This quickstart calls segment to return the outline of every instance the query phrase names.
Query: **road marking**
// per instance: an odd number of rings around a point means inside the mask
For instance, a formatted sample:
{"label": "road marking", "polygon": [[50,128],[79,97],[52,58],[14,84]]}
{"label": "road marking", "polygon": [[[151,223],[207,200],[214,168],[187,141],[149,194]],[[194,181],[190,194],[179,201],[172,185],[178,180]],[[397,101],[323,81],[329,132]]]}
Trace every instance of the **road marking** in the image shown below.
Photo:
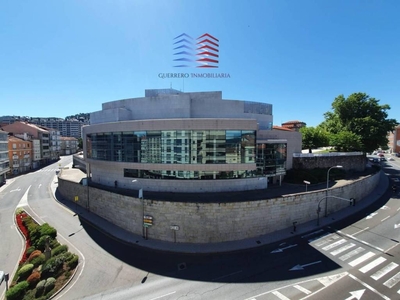
{"label": "road marking", "polygon": [[356,259],[350,262],[349,265],[353,267],[357,265],[374,256],[375,256],[375,253],[371,252],[369,252]]}
{"label": "road marking", "polygon": [[322,248],[322,250],[329,251],[327,250],[331,250],[331,249],[336,247],[344,243],[346,243],[346,240],[345,239],[341,239],[341,240],[335,242],[329,245]]}
{"label": "road marking", "polygon": [[291,268],[289,271],[293,271],[304,270],[304,267],[310,266],[316,264],[321,263],[321,261],[316,261],[314,262],[302,265],[299,264]]}
{"label": "road marking", "polygon": [[325,231],[322,229],[315,231],[305,235],[301,236],[301,238],[305,238],[311,236],[311,235],[315,235],[316,234]]}
{"label": "road marking", "polygon": [[388,287],[388,288],[392,288],[395,285],[400,281],[400,272],[398,273],[389,279],[385,282],[382,284]]}
{"label": "road marking", "polygon": [[40,188],[42,184],[39,184],[38,188]]}
{"label": "road marking", "polygon": [[[303,298],[301,299],[305,299],[316,294],[318,292],[333,284],[348,275],[348,272],[342,272],[344,273],[334,274],[336,275],[327,276],[319,278],[315,278],[297,282],[297,285],[306,283],[311,282],[316,280],[322,284],[324,286],[310,295]],[[288,284],[288,285],[277,288],[276,289],[267,291],[254,296],[249,297],[251,298],[247,298],[244,300],[253,300],[257,298],[268,294],[274,292],[272,291],[277,291],[285,288],[289,288],[293,286],[292,284]]]}
{"label": "road marking", "polygon": [[394,224],[394,229],[396,229],[400,227],[400,223],[396,224]]}
{"label": "road marking", "polygon": [[28,206],[28,194],[29,190],[31,187],[31,185],[30,185],[23,196],[22,197],[17,206],[17,208],[21,207]]}
{"label": "road marking", "polygon": [[273,294],[279,298],[279,299],[284,300],[291,300],[279,292],[277,291],[273,291],[272,294]]}
{"label": "road marking", "polygon": [[351,300],[355,299],[356,300],[360,300],[365,291],[365,289],[360,290],[348,292],[352,295],[345,299],[346,300]]}
{"label": "road marking", "polygon": [[379,209],[386,210],[390,210],[390,207],[387,206],[383,206]]}
{"label": "road marking", "polygon": [[386,300],[391,300],[390,298],[382,294],[374,288],[369,285],[366,283],[362,281],[353,275],[352,274],[348,274],[349,276],[350,277],[358,282],[367,288],[375,293],[381,297]]}
{"label": "road marking", "polygon": [[299,285],[296,285],[293,287],[306,294],[307,294],[307,295],[312,293],[312,292],[305,288]]}
{"label": "road marking", "polygon": [[384,252],[384,249],[377,247],[369,243],[357,238],[342,232],[339,229],[337,232],[344,235],[361,243],[363,243],[363,244],[373,248],[379,251]]}
{"label": "road marking", "polygon": [[396,244],[390,247],[386,250],[385,249],[385,253],[387,253],[395,247],[399,245],[399,243]]}
{"label": "road marking", "polygon": [[365,273],[369,271],[377,266],[382,263],[386,261],[386,258],[383,257],[379,257],[370,263],[366,265],[360,269],[359,270],[360,272]]}
{"label": "road marking", "polygon": [[176,291],[166,294],[163,295],[155,298],[150,299],[150,300],[154,300],[162,298],[173,294],[177,292]]}
{"label": "road marking", "polygon": [[340,260],[345,261],[353,256],[354,256],[364,251],[365,249],[361,247],[358,248],[346,254],[341,256],[342,257],[339,257]]}
{"label": "road marking", "polygon": [[341,253],[355,246],[355,244],[353,243],[349,243],[351,244],[348,244],[340,248],[335,250],[330,253],[331,255],[336,256],[336,255]]}
{"label": "road marking", "polygon": [[270,252],[273,253],[278,253],[282,252],[287,249],[289,249],[293,247],[296,247],[297,245],[298,244],[295,244],[291,245],[284,247],[276,249]]}
{"label": "road marking", "polygon": [[355,235],[360,233],[364,231],[369,229],[369,227],[367,227],[357,232],[352,234],[351,236],[355,236]]}
{"label": "road marking", "polygon": [[340,236],[336,234],[331,234],[325,237],[327,238],[323,240],[316,243],[315,244],[316,247],[320,247],[330,242],[332,242],[332,241],[340,238]]}
{"label": "road marking", "polygon": [[382,277],[384,276],[391,271],[395,269],[398,265],[397,263],[391,262],[386,266],[378,271],[372,275],[371,276],[374,280],[378,280]]}
{"label": "road marking", "polygon": [[385,217],[385,218],[380,221],[383,222],[389,218],[391,217],[389,216]]}
{"label": "road marking", "polygon": [[375,213],[372,213],[366,217],[366,219],[370,219],[374,217],[374,216],[378,214],[379,213],[373,212]]}

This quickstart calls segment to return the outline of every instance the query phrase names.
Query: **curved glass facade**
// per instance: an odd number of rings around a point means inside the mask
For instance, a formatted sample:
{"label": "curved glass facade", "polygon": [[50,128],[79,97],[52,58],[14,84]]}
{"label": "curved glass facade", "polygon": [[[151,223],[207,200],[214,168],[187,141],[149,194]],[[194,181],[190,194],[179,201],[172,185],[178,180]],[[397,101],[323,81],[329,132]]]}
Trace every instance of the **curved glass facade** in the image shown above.
{"label": "curved glass facade", "polygon": [[256,131],[249,130],[159,130],[157,131],[148,131],[114,132],[88,134],[86,142],[87,148],[87,158],[98,160],[139,163],[184,164],[232,164],[255,163],[256,135]]}

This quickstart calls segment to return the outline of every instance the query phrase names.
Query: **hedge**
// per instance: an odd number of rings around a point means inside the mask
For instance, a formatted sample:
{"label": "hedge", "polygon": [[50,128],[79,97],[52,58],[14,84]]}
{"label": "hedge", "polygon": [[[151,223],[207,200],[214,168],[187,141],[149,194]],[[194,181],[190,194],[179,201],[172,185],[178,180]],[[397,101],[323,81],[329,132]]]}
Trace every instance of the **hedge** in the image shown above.
{"label": "hedge", "polygon": [[78,255],[74,254],[72,258],[71,259],[67,261],[67,265],[70,269],[74,269],[78,264],[78,259],[79,259]]}
{"label": "hedge", "polygon": [[29,286],[28,282],[26,281],[22,281],[9,289],[6,293],[6,299],[9,300],[16,300],[21,298],[25,293],[25,292]]}
{"label": "hedge", "polygon": [[39,272],[33,272],[27,279],[28,284],[32,287],[34,287],[40,280],[41,275],[40,274]]}
{"label": "hedge", "polygon": [[38,297],[42,295],[44,290],[44,285],[45,287],[46,280],[41,280],[36,286],[36,297]]}
{"label": "hedge", "polygon": [[56,256],[60,254],[68,251],[68,246],[66,245],[59,245],[59,246],[55,248],[51,251],[52,255],[52,256]]}
{"label": "hedge", "polygon": [[56,279],[52,277],[49,277],[46,281],[44,288],[44,293],[46,294],[52,290],[55,286]]}
{"label": "hedge", "polygon": [[22,266],[17,273],[20,278],[26,279],[31,273],[34,267],[34,265],[32,264],[27,264],[23,266]]}
{"label": "hedge", "polygon": [[29,262],[34,265],[35,268],[39,266],[44,263],[46,259],[45,260],[45,255],[43,253],[37,257],[34,258]]}

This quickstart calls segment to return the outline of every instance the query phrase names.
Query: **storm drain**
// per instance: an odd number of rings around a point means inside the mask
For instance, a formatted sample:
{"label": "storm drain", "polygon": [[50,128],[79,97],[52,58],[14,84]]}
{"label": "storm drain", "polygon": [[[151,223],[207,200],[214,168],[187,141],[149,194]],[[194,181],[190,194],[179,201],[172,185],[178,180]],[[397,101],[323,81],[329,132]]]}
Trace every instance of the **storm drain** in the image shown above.
{"label": "storm drain", "polygon": [[182,270],[186,269],[186,263],[179,263],[178,265],[178,269],[179,271]]}

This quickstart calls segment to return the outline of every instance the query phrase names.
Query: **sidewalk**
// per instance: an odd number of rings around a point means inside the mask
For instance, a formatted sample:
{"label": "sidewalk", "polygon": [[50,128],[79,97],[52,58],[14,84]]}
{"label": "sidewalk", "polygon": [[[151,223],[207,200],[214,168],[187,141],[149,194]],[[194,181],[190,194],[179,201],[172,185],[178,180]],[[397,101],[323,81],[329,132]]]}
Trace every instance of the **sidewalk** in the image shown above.
{"label": "sidewalk", "polygon": [[57,192],[57,179],[52,181],[51,188],[54,198],[63,205],[72,211],[78,213],[80,217],[90,224],[106,234],[111,236],[123,242],[156,250],[163,251],[183,253],[215,253],[228,252],[246,249],[264,245],[276,242],[298,235],[303,235],[321,228],[348,217],[372,204],[384,194],[389,184],[389,178],[381,171],[379,184],[374,191],[362,200],[358,201],[356,206],[350,206],[335,213],[330,214],[329,217],[320,217],[319,227],[316,219],[302,224],[298,224],[296,232],[292,232],[292,227],[270,233],[265,235],[237,241],[203,244],[177,243],[167,242],[155,240],[146,240],[140,235],[134,234],[123,229],[94,214],[79,206],[76,207],[75,204],[70,201],[63,199],[61,195]]}

